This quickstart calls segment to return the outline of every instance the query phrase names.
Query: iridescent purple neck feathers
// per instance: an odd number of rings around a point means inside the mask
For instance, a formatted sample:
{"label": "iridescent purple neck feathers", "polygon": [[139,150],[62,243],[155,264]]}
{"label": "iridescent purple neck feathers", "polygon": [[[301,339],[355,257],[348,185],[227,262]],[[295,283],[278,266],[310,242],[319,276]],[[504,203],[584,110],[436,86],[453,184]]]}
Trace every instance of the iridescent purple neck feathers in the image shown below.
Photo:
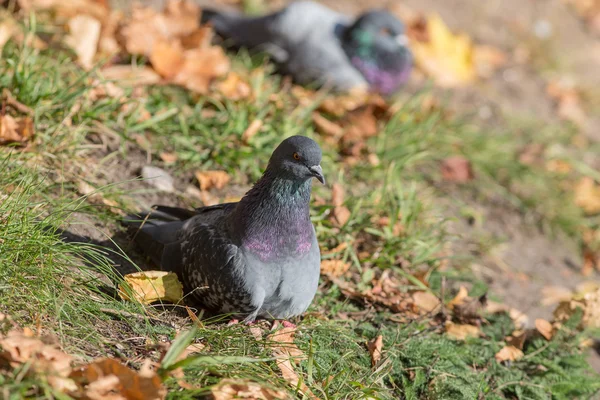
{"label": "iridescent purple neck feathers", "polygon": [[314,239],[314,230],[310,219],[309,208],[312,180],[299,181],[273,175],[268,169],[263,176],[244,197],[236,208],[232,221],[236,221],[236,230],[240,236],[241,246],[252,253],[262,261],[272,261],[304,255],[310,250]]}
{"label": "iridescent purple neck feathers", "polygon": [[372,90],[385,95],[394,93],[399,87],[407,81],[410,75],[411,67],[411,63],[407,62],[400,66],[399,70],[386,70],[381,68],[376,62],[362,59],[357,56],[353,56],[350,61],[355,68],[360,71],[363,76],[367,81]]}

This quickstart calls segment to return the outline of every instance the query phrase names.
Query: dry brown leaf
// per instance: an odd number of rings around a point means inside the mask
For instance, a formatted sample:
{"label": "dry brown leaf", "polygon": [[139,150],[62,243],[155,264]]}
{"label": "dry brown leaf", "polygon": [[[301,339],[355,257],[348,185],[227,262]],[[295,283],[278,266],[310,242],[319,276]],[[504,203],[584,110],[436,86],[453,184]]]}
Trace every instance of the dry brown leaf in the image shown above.
{"label": "dry brown leaf", "polygon": [[206,49],[195,49],[185,50],[184,54],[184,61],[182,66],[178,73],[172,78],[172,83],[178,84],[192,91],[203,94],[207,92],[210,84],[213,79],[224,76],[229,70],[230,66],[230,62],[221,47],[214,46]]}
{"label": "dry brown leaf", "polygon": [[465,286],[460,286],[459,291],[455,297],[447,304],[448,308],[452,310],[455,306],[459,306],[463,304],[469,299],[470,299],[468,295],[468,291]]}
{"label": "dry brown leaf", "polygon": [[171,40],[159,39],[155,41],[149,56],[149,59],[155,71],[167,80],[172,80],[182,69],[184,62],[184,50],[180,42],[176,40]]}
{"label": "dry brown leaf", "polygon": [[15,328],[11,330],[5,335],[0,335],[0,358],[5,360],[14,368],[19,368],[22,364],[31,363],[31,368],[36,372],[64,378],[68,376],[71,371],[71,363],[73,358],[53,346],[46,344],[38,337],[33,337],[32,333]]}
{"label": "dry brown leaf", "polygon": [[485,307],[485,311],[492,314],[501,313],[507,313],[513,321],[517,329],[520,329],[528,324],[528,316],[522,312],[516,309],[510,307],[504,304],[487,300]]}
{"label": "dry brown leaf", "polygon": [[332,211],[332,218],[334,223],[338,226],[344,226],[348,221],[351,215],[351,213],[348,208],[343,205],[345,196],[344,190],[341,184],[335,183],[332,187],[332,203],[334,207]]}
{"label": "dry brown leaf", "polygon": [[231,72],[227,75],[226,79],[217,83],[216,88],[222,95],[228,99],[233,100],[238,100],[248,98],[252,93],[250,85],[242,79],[242,78],[237,72]]}
{"label": "dry brown leaf", "polygon": [[412,297],[414,304],[418,307],[420,311],[424,314],[436,313],[440,308],[441,304],[439,298],[430,292],[426,291],[413,292]]}
{"label": "dry brown leaf", "polygon": [[563,301],[568,301],[573,295],[572,291],[564,287],[554,286],[548,286],[541,289],[542,296],[541,304],[546,305],[550,305],[557,304]]}
{"label": "dry brown leaf", "polygon": [[289,358],[293,358],[296,363],[306,356],[304,354],[294,343],[294,339],[296,332],[296,328],[289,327],[285,327],[267,336],[267,340],[270,342],[270,346],[273,350],[275,356],[284,356]]}
{"label": "dry brown leaf", "polygon": [[474,179],[474,175],[472,167],[471,162],[465,158],[460,156],[455,156],[446,159],[442,162],[441,166],[441,170],[442,174],[444,180],[452,182],[464,183],[470,181]]}
{"label": "dry brown leaf", "polygon": [[492,76],[496,70],[506,65],[508,61],[508,57],[506,53],[493,46],[485,45],[477,45],[473,51],[473,62],[478,75],[484,78],[488,78]]}
{"label": "dry brown leaf", "polygon": [[466,324],[455,324],[449,321],[445,326],[446,333],[450,338],[460,340],[465,340],[470,337],[479,337],[482,333],[479,327],[474,325]]}
{"label": "dry brown leaf", "polygon": [[560,303],[554,311],[555,320],[559,322],[563,322],[571,318],[578,309],[583,310],[583,315],[581,327],[588,328],[600,328],[600,288],[595,291],[586,293],[582,295],[575,295],[571,300]]}
{"label": "dry brown leaf", "polygon": [[530,335],[530,330],[525,331],[523,330],[516,330],[512,332],[510,336],[506,337],[506,340],[507,344],[515,347],[518,349],[522,350],[524,346],[525,342]]}
{"label": "dry brown leaf", "polygon": [[331,277],[337,277],[341,276],[347,272],[350,267],[350,263],[345,262],[341,260],[333,259],[328,260],[321,260],[321,274]]}
{"label": "dry brown leaf", "polygon": [[150,304],[159,301],[177,304],[183,297],[183,287],[176,274],[171,272],[161,271],[144,271],[124,275],[125,282],[119,285],[119,296],[125,300],[132,300],[131,295],[137,301],[143,304]]}
{"label": "dry brown leaf", "polygon": [[93,400],[100,399],[153,400],[164,399],[166,395],[166,390],[162,384],[161,380],[154,372],[139,373],[133,370],[113,359],[101,359],[75,369],[69,376],[82,388],[80,393],[75,393],[76,397],[81,397]]}
{"label": "dry brown leaf", "polygon": [[211,190],[212,188],[221,189],[227,185],[231,179],[228,173],[224,171],[214,170],[208,171],[198,171],[194,173],[199,183],[201,191]]}
{"label": "dry brown leaf", "polygon": [[553,336],[553,327],[551,323],[546,320],[542,319],[536,319],[535,322],[535,327],[538,332],[545,338],[548,340],[551,340]]}
{"label": "dry brown leaf", "polygon": [[0,145],[4,145],[14,143],[23,144],[31,140],[34,134],[33,123],[32,119],[29,117],[19,117],[15,118],[9,115],[0,115]]}
{"label": "dry brown leaf", "polygon": [[437,84],[443,87],[453,87],[460,86],[473,81],[476,76],[473,60],[473,47],[471,39],[464,34],[453,34],[444,23],[439,15],[432,15],[427,18],[424,28],[427,32],[420,36],[424,41],[413,41],[411,47],[418,67],[434,79]]}
{"label": "dry brown leaf", "polygon": [[253,137],[259,132],[263,125],[263,121],[259,119],[254,119],[243,133],[242,136],[242,142],[246,144],[248,144]]}
{"label": "dry brown leaf", "polygon": [[16,33],[20,31],[18,24],[9,15],[5,15],[2,12],[1,16],[2,20],[0,23],[0,52],[5,44],[12,38],[13,38]]}
{"label": "dry brown leaf", "polygon": [[147,56],[151,56],[156,40],[168,40],[189,35],[196,31],[199,27],[200,15],[200,10],[198,6],[191,1],[181,0],[169,0],[163,12],[159,12],[150,7],[145,7],[138,5],[133,6],[131,17],[121,31],[127,51],[132,54],[142,54]]}
{"label": "dry brown leaf", "polygon": [[223,379],[216,385],[212,387],[210,391],[213,400],[232,400],[237,399],[260,400],[286,400],[291,398],[289,394],[282,389],[273,389],[264,387],[255,382],[248,380]]}
{"label": "dry brown leaf", "polygon": [[312,115],[313,123],[315,124],[315,128],[318,133],[325,136],[329,136],[338,139],[343,135],[344,131],[342,127],[336,123],[329,120],[317,112],[314,112]]}
{"label": "dry brown leaf", "polygon": [[513,346],[509,345],[504,347],[495,355],[495,359],[499,362],[511,361],[515,361],[521,359],[524,355],[523,351]]}
{"label": "dry brown leaf", "polygon": [[363,141],[368,138],[375,136],[378,132],[378,128],[377,119],[375,115],[375,106],[371,105],[367,105],[351,111],[346,114],[343,121],[344,131],[342,138],[345,143],[353,143],[359,141]]}
{"label": "dry brown leaf", "polygon": [[585,213],[589,215],[592,215],[600,213],[600,185],[596,184],[592,178],[588,177],[583,177],[575,187],[575,204],[582,208]]}
{"label": "dry brown leaf", "polygon": [[152,68],[143,66],[121,65],[113,65],[101,70],[103,77],[107,80],[111,80],[118,81],[120,85],[135,86],[142,86],[155,84],[160,82],[161,78]]}
{"label": "dry brown leaf", "polygon": [[367,345],[371,358],[371,362],[373,369],[378,364],[381,359],[382,355],[383,343],[383,336],[379,334],[376,338],[368,342]]}
{"label": "dry brown leaf", "polygon": [[161,160],[168,164],[171,164],[175,163],[178,159],[178,157],[177,153],[167,152],[161,152],[158,156],[162,159]]}
{"label": "dry brown leaf", "polygon": [[69,34],[65,39],[66,44],[72,48],[77,55],[79,64],[85,69],[91,69],[93,65],[93,59],[96,54],[101,30],[101,24],[99,20],[89,15],[77,15],[68,21]]}

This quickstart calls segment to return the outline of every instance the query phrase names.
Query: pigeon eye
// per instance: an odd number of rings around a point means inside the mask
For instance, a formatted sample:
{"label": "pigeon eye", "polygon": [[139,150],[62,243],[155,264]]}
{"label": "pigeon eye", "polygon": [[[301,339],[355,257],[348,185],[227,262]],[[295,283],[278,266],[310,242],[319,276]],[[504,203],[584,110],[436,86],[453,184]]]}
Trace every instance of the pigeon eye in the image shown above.
{"label": "pigeon eye", "polygon": [[301,159],[300,155],[296,152],[293,153],[293,157],[295,160],[299,160]]}

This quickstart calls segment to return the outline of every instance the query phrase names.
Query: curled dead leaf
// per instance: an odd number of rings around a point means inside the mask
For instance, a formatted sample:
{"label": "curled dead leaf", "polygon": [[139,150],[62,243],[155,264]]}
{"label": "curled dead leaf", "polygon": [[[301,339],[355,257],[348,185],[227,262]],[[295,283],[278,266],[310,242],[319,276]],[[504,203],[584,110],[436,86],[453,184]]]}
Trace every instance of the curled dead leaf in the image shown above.
{"label": "curled dead leaf", "polygon": [[211,388],[210,391],[213,400],[231,400],[235,399],[262,400],[286,400],[291,398],[289,394],[282,389],[273,389],[262,386],[255,382],[248,380],[224,379]]}
{"label": "curled dead leaf", "polygon": [[120,395],[119,399],[140,399],[157,400],[164,399],[166,395],[166,390],[162,384],[161,380],[154,372],[139,373],[133,370],[113,359],[106,358],[98,360],[73,370],[69,376],[72,379],[82,388],[76,393],[72,393],[77,397],[93,399],[114,398],[109,396]]}
{"label": "curled dead leaf", "polygon": [[466,324],[456,324],[451,322],[447,322],[445,326],[446,333],[450,338],[460,340],[465,340],[470,337],[478,337],[482,335],[481,329],[477,326]]}
{"label": "curled dead leaf", "polygon": [[128,274],[124,276],[124,283],[119,285],[119,296],[125,300],[135,300],[143,304],[150,304],[159,301],[163,302],[176,303],[180,302],[183,296],[183,287],[176,274],[171,272],[161,271],[146,271]]}
{"label": "curled dead leaf", "polygon": [[376,367],[380,360],[382,356],[383,342],[383,336],[379,334],[376,338],[368,342],[367,345],[371,358],[372,367]]}
{"label": "curled dead leaf", "polygon": [[29,117],[19,117],[15,118],[9,115],[0,115],[0,145],[12,144],[14,143],[19,144],[23,144],[31,140],[34,134],[33,120]]}
{"label": "curled dead leaf", "polygon": [[474,175],[472,167],[471,162],[465,158],[460,156],[455,156],[446,159],[442,162],[441,166],[441,170],[442,174],[444,180],[452,182],[464,183],[470,181],[474,179]]}
{"label": "curled dead leaf", "polygon": [[600,187],[591,177],[583,177],[575,187],[574,196],[575,194],[575,202],[577,206],[581,207],[586,214],[591,215],[600,213]]}
{"label": "curled dead leaf", "polygon": [[503,347],[497,354],[496,352],[495,358],[498,362],[515,361],[521,359],[524,355],[523,351],[513,346],[509,345]]}
{"label": "curled dead leaf", "polygon": [[542,319],[536,319],[535,322],[535,327],[538,332],[547,340],[551,340],[553,336],[554,332],[553,333],[554,330],[552,324],[546,320]]}
{"label": "curled dead leaf", "polygon": [[242,136],[242,141],[244,144],[248,144],[253,137],[259,132],[263,125],[263,121],[259,119],[254,119],[243,133]]}
{"label": "curled dead leaf", "polygon": [[341,276],[347,272],[350,267],[350,263],[345,262],[341,260],[335,259],[328,260],[321,260],[321,274],[331,277],[337,277]]}
{"label": "curled dead leaf", "polygon": [[229,182],[231,178],[228,173],[224,171],[214,170],[208,171],[198,171],[194,173],[199,183],[201,191],[211,190],[212,188],[221,189],[226,186]]}
{"label": "curled dead leaf", "polygon": [[234,72],[230,72],[227,76],[225,80],[218,82],[216,86],[217,90],[226,98],[232,100],[238,100],[248,98],[252,93],[250,85],[242,79],[242,78],[238,73]]}

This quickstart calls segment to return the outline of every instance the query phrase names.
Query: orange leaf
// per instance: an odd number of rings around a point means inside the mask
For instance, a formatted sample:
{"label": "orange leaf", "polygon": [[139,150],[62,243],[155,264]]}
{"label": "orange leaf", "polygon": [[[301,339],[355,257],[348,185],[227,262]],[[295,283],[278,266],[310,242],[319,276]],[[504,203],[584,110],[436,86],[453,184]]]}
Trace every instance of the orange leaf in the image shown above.
{"label": "orange leaf", "polygon": [[535,321],[535,325],[536,329],[542,336],[548,340],[551,340],[553,336],[553,327],[551,323],[543,319],[536,319]]}
{"label": "orange leaf", "polygon": [[231,179],[227,172],[223,171],[215,170],[210,171],[196,171],[195,175],[200,185],[201,190],[204,191],[214,188],[221,189],[227,185]]}
{"label": "orange leaf", "polygon": [[259,119],[255,119],[242,134],[242,139],[243,143],[248,144],[251,139],[258,133],[263,125],[263,121]]}
{"label": "orange leaf", "polygon": [[513,346],[509,345],[504,347],[495,355],[495,359],[499,362],[510,361],[515,361],[523,357],[524,353],[519,349]]}
{"label": "orange leaf", "polygon": [[17,143],[22,144],[28,141],[32,138],[34,133],[32,120],[28,117],[20,118],[15,118],[9,115],[0,116],[0,145],[4,145],[12,143]]}
{"label": "orange leaf", "polygon": [[379,334],[376,338],[368,342],[367,345],[371,358],[372,367],[375,367],[381,359],[382,355],[383,343],[383,336]]}

